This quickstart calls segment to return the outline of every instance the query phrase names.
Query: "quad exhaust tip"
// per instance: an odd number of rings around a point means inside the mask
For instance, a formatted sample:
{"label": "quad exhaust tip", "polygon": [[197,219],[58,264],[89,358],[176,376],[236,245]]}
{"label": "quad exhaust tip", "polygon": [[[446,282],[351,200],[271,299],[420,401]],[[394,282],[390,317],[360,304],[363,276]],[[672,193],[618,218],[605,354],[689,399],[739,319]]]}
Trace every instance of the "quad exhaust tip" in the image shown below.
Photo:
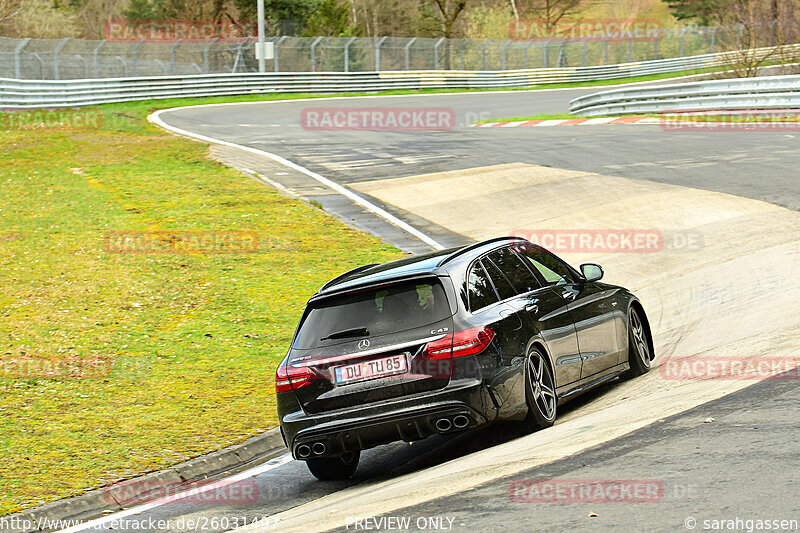
{"label": "quad exhaust tip", "polygon": [[445,432],[451,429],[452,425],[451,421],[449,419],[445,418],[440,418],[442,419],[437,420],[435,424],[436,429],[441,432]]}
{"label": "quad exhaust tip", "polygon": [[456,428],[461,429],[466,427],[469,423],[469,419],[467,416],[463,415],[458,415],[453,418],[453,426]]}
{"label": "quad exhaust tip", "polygon": [[308,457],[311,453],[311,448],[307,445],[303,444],[303,445],[298,446],[296,450],[298,456],[302,458]]}
{"label": "quad exhaust tip", "polygon": [[315,455],[321,455],[325,453],[326,452],[326,448],[325,444],[321,442],[317,442],[312,445],[312,450]]}

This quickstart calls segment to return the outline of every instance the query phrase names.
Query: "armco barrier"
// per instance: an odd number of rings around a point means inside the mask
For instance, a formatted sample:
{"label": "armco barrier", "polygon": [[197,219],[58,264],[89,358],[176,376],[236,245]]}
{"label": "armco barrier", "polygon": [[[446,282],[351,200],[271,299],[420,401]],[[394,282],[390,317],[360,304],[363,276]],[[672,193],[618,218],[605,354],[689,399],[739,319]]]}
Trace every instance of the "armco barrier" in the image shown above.
{"label": "armco barrier", "polygon": [[800,75],[703,81],[636,88],[629,88],[604,91],[576,98],[570,102],[570,113],[585,116],[608,116],[628,114],[660,113],[666,111],[724,109],[732,110],[741,109],[765,109],[800,108]]}
{"label": "armco barrier", "polygon": [[[494,71],[417,71],[326,73],[261,73],[182,75],[133,78],[114,78],[71,80],[27,80],[0,78],[0,108],[64,107],[152,99],[270,93],[314,93],[371,92],[395,89],[481,89],[527,87],[545,84],[606,80],[729,65],[739,52],[723,52],[696,56],[611,65],[564,68]],[[775,47],[754,51],[758,55],[765,56],[775,52]],[[788,49],[800,49],[800,45],[788,45]]]}

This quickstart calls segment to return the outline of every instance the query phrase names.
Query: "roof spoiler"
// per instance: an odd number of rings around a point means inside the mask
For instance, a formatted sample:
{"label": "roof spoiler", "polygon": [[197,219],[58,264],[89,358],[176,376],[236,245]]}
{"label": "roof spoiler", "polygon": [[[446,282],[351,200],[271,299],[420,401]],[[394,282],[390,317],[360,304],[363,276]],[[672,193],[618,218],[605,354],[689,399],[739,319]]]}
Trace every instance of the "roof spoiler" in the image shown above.
{"label": "roof spoiler", "polygon": [[372,267],[378,265],[378,263],[373,263],[371,264],[363,265],[355,268],[340,275],[334,278],[323,285],[317,292],[324,290],[340,281],[344,278],[348,276],[362,271]]}

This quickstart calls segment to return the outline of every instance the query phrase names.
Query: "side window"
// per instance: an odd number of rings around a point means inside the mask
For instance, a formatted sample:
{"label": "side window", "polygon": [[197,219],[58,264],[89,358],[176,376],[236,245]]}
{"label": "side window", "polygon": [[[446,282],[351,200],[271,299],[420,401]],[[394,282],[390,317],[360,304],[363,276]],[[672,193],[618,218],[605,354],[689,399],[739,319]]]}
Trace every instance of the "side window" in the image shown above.
{"label": "side window", "polygon": [[527,246],[520,249],[520,253],[528,259],[531,263],[542,275],[549,285],[562,285],[576,282],[569,267],[562,261],[553,255],[535,246]]}
{"label": "side window", "polygon": [[481,261],[477,261],[470,270],[467,283],[468,284],[469,304],[470,310],[474,312],[499,301],[499,299],[490,280],[483,267]]}
{"label": "side window", "polygon": [[516,296],[517,292],[499,268],[490,260],[484,259],[482,261],[502,301]]}
{"label": "side window", "polygon": [[[513,286],[517,293],[525,293],[539,289],[542,285],[534,275],[518,256],[508,248],[503,248],[492,253],[488,256],[491,260],[500,270],[510,282]],[[495,275],[492,275],[493,280]]]}

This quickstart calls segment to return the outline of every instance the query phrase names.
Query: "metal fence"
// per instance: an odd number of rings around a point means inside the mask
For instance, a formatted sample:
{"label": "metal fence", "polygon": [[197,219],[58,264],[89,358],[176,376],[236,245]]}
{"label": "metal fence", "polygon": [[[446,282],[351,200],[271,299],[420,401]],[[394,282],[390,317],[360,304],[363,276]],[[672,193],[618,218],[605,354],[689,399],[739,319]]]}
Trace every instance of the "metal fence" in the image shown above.
{"label": "metal fence", "polygon": [[638,113],[661,113],[666,111],[728,109],[733,110],[800,109],[800,76],[769,76],[771,77],[705,81],[649,87],[616,89],[604,91],[576,98],[570,102],[570,113],[587,116],[608,116]]}
{"label": "metal fence", "polygon": [[[741,39],[741,27],[685,27],[661,30],[650,37],[595,37],[576,39],[561,38],[523,41],[506,40],[436,39],[425,38],[281,37],[268,39],[274,43],[275,57],[267,62],[267,70],[275,72],[353,72],[441,70],[491,71],[538,68],[595,66],[698,55],[736,49]],[[117,41],[18,39],[0,37],[0,77],[22,79],[57,80],[227,73],[257,72],[253,37],[237,41]]]}
{"label": "metal fence", "polygon": [[[323,93],[364,92],[394,89],[444,89],[529,87],[534,85],[602,80],[722,66],[728,64],[739,52],[720,52],[681,58],[663,59],[603,66],[574,67],[495,71],[416,71],[316,73],[306,72],[284,73],[233,73],[178,75],[77,80],[27,80],[0,78],[0,109],[81,106],[105,103],[166,98],[274,93]],[[768,57],[778,52],[800,52],[800,45],[791,45],[787,47],[758,49],[752,53],[758,58]]]}

